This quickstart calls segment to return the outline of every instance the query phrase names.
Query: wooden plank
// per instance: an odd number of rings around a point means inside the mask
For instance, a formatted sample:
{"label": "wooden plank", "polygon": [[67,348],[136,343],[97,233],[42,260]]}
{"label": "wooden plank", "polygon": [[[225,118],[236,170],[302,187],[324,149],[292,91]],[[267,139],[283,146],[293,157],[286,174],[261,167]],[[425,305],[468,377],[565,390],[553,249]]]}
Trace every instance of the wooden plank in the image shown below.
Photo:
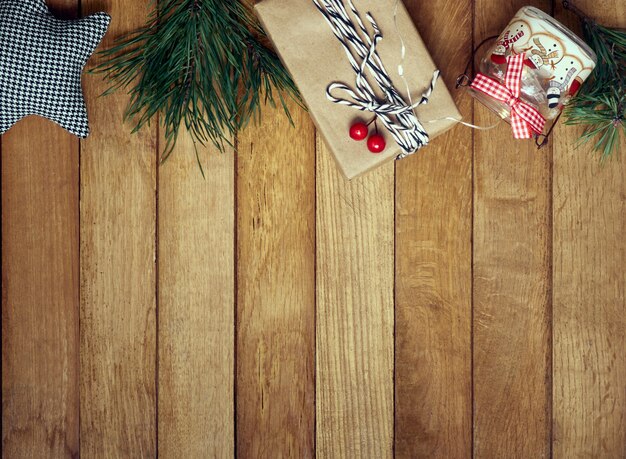
{"label": "wooden plank", "polygon": [[79,287],[78,264],[78,140],[58,126],[42,118],[30,117],[21,121],[2,137],[2,428],[2,456],[9,458],[50,458],[77,457],[79,446],[78,353]]}
{"label": "wooden plank", "polygon": [[[517,141],[512,138],[511,128],[504,122],[494,130],[475,132],[474,155],[474,235],[473,258],[474,319],[473,326],[474,350],[474,453],[476,457],[546,457],[550,456],[551,416],[551,245],[551,146],[538,151],[532,141]],[[518,9],[528,3],[522,0],[504,3],[498,0],[475,0],[475,43],[486,37],[499,34]],[[479,103],[475,103],[475,120],[478,125],[490,125],[496,120],[495,116]],[[549,12],[549,1],[536,1],[534,5]]]}
{"label": "wooden plank", "polygon": [[206,178],[202,177],[196,161],[193,140],[185,133],[180,136],[172,156],[158,171],[158,338],[159,347],[158,412],[158,449],[160,457],[232,457],[234,453],[234,156],[232,150],[221,155],[212,148],[198,147]]}
{"label": "wooden plank", "polygon": [[316,369],[317,457],[365,457],[388,458],[393,454],[393,426],[394,300],[393,296],[394,258],[394,163],[389,163],[351,182],[344,179],[324,143],[318,137],[317,182],[317,329],[316,338],[317,360]]}
{"label": "wooden plank", "polygon": [[[471,374],[471,281],[472,189],[472,131],[465,127],[459,127],[436,139],[427,148],[396,164],[396,339],[395,362],[395,457],[459,458],[471,456],[472,421]],[[442,74],[446,85],[453,91],[456,77],[463,72],[472,50],[472,33],[471,0],[458,1],[440,0],[427,3],[411,0],[406,5]],[[471,121],[472,113],[471,99],[461,91],[454,91],[453,95],[465,119]]]}
{"label": "wooden plank", "polygon": [[[156,139],[154,129],[147,128],[135,135],[130,134],[131,126],[122,122],[127,96],[120,93],[104,98],[98,97],[107,86],[100,76],[89,76],[85,81],[92,133],[81,145],[81,360],[80,395],[81,455],[88,457],[147,457],[156,455],[156,328],[155,239],[156,217]],[[107,3],[107,10],[112,17],[111,27],[105,39],[106,47],[114,38],[143,24],[148,11],[148,1],[128,2],[113,0]],[[85,15],[102,8],[102,3],[95,1],[82,1]]]}
{"label": "wooden plank", "polygon": [[[626,150],[626,142],[621,144],[621,155],[601,165],[588,147],[576,148],[576,141],[581,132],[581,128],[567,127],[561,124],[555,133],[554,160],[554,349],[554,428],[553,451],[555,458],[626,458],[626,300],[624,265],[626,250],[624,235],[626,228],[626,171],[623,154]],[[626,4],[620,0],[582,1],[575,4],[600,23],[623,27],[626,23]],[[557,17],[576,30],[580,30],[573,16],[559,8]]]}
{"label": "wooden plank", "polygon": [[[79,140],[52,122],[35,116],[25,118],[0,138],[2,199],[2,458],[48,458],[77,457],[79,448],[79,408],[78,385],[79,343],[79,276],[78,272],[79,244],[78,214],[79,210]],[[47,4],[56,16],[62,18],[75,18],[78,11],[77,0],[51,0]]]}
{"label": "wooden plank", "polygon": [[264,108],[257,126],[250,125],[238,136],[237,173],[237,382],[237,455],[243,457],[312,457],[314,453],[314,380],[315,264],[315,132],[307,113],[290,104],[296,127],[291,126],[280,109]]}

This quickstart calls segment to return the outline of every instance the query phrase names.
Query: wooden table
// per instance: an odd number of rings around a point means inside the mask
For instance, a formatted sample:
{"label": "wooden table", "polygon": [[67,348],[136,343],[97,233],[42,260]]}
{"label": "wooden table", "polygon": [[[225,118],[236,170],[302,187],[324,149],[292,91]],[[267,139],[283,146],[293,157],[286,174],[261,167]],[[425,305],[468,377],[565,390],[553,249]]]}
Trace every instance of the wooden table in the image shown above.
{"label": "wooden table", "polygon": [[[260,123],[237,136],[238,154],[201,151],[207,180],[198,173],[190,140],[182,138],[169,162],[157,168],[157,152],[163,143],[155,125],[133,136],[121,122],[126,96],[97,97],[106,86],[99,77],[85,76],[92,135],[82,143],[48,121],[29,117],[2,137],[2,328],[3,458],[77,457],[138,458],[272,457],[463,458],[626,458],[626,328],[625,287],[626,171],[624,155],[603,165],[585,149],[573,148],[580,131],[560,124],[549,146],[538,152],[530,142],[514,141],[506,124],[485,133],[458,127],[416,155],[348,183],[340,175],[307,115],[293,106],[295,129],[279,110],[265,109]],[[405,2],[451,89],[475,42],[499,32],[525,0],[409,0]],[[114,17],[107,41],[144,22],[149,0],[82,0],[82,14],[105,8]],[[626,4],[620,0],[578,0],[575,4],[606,23],[625,26]],[[494,116],[463,93],[454,92],[465,118],[481,125],[493,124]],[[574,19],[555,2],[531,1],[574,27]],[[48,0],[55,10],[77,15],[78,0]]]}

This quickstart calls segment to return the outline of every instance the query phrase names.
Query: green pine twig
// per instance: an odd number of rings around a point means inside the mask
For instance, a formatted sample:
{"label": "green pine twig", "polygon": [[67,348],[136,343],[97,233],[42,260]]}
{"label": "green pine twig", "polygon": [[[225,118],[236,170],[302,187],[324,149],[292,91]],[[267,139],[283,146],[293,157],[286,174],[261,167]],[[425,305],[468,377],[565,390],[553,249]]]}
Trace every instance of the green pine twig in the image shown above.
{"label": "green pine twig", "polygon": [[620,149],[620,137],[626,133],[626,31],[603,26],[590,19],[569,1],[563,1],[564,6],[578,16],[582,23],[585,40],[597,55],[598,61],[596,67],[590,76],[585,82],[578,93],[567,106],[565,112],[567,117],[566,124],[586,126],[579,141],[579,146],[594,141],[593,150],[601,152],[602,161]]}
{"label": "green pine twig", "polygon": [[241,0],[155,0],[145,26],[118,39],[112,47],[99,54],[105,61],[92,71],[103,75],[111,84],[104,95],[119,90],[127,91],[131,98],[124,117],[134,122],[133,133],[148,124],[158,113],[167,143],[161,156],[163,162],[172,152],[182,126],[189,132],[195,143],[206,144],[211,143],[222,152],[229,146],[236,132],[258,117],[262,103],[275,104],[275,94],[288,117],[289,112],[285,95],[302,105],[296,86],[275,52],[263,44],[265,34],[251,11]]}

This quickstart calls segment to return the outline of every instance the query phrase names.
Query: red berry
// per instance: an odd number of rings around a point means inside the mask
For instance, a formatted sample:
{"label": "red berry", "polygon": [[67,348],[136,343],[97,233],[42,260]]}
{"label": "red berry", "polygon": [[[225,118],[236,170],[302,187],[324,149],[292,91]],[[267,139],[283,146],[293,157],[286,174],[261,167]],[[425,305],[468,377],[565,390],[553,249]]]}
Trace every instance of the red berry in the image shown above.
{"label": "red berry", "polygon": [[378,134],[373,134],[368,138],[367,145],[370,152],[375,153],[379,153],[383,151],[386,147],[386,143],[382,135]]}
{"label": "red berry", "polygon": [[367,137],[368,133],[368,126],[361,122],[357,122],[350,127],[350,137],[355,140],[359,141],[363,140]]}

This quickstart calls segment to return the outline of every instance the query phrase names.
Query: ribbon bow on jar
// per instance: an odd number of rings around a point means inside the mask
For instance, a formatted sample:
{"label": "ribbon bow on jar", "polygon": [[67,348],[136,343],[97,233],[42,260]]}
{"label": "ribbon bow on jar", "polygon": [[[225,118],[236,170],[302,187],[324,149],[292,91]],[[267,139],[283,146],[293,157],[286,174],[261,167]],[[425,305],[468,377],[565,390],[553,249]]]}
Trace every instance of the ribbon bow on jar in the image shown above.
{"label": "ribbon bow on jar", "polygon": [[530,139],[534,133],[538,135],[542,133],[546,121],[539,111],[519,98],[521,79],[525,54],[521,54],[507,57],[508,64],[506,74],[504,80],[504,85],[480,73],[477,74],[470,87],[506,104],[510,107],[510,115],[513,134],[516,139]]}

